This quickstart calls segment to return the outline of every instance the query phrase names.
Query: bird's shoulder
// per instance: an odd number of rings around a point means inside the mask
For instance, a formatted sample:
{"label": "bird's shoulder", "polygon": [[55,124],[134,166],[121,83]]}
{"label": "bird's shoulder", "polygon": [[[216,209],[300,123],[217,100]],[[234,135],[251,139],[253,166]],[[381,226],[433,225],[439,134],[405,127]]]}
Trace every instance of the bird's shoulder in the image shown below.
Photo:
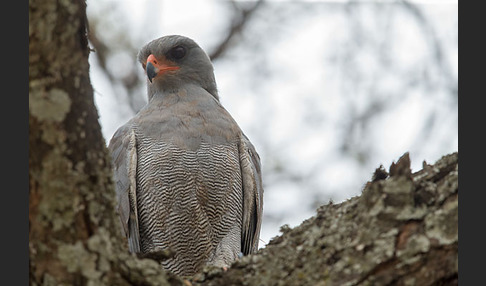
{"label": "bird's shoulder", "polygon": [[130,138],[130,132],[134,127],[134,118],[133,118],[117,129],[110,140],[108,146],[108,148],[112,157],[112,161],[116,161],[123,154],[122,150],[126,148],[129,142]]}

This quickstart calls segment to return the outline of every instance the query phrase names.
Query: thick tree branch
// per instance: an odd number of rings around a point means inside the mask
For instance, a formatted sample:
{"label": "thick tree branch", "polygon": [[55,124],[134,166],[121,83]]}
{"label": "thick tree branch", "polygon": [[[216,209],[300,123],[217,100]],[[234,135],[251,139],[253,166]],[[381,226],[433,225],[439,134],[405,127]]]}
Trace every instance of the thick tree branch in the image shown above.
{"label": "thick tree branch", "polygon": [[203,285],[405,285],[409,284],[432,285],[456,285],[458,276],[458,186],[457,182],[458,170],[458,157],[456,153],[444,157],[434,165],[424,164],[424,169],[411,175],[410,160],[407,153],[390,167],[390,176],[382,169],[378,169],[374,181],[367,184],[361,196],[355,197],[339,204],[329,204],[320,207],[315,216],[305,221],[299,226],[293,229],[282,227],[283,235],[276,237],[263,249],[256,254],[242,259],[236,263],[226,272],[217,273],[209,271],[196,277],[194,282]]}

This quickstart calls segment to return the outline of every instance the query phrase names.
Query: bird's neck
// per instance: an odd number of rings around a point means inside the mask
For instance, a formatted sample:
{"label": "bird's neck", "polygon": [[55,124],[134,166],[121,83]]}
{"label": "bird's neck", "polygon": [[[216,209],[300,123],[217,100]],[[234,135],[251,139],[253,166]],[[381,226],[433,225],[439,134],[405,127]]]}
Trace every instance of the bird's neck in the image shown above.
{"label": "bird's neck", "polygon": [[147,88],[148,96],[149,103],[152,99],[154,97],[161,99],[178,95],[181,91],[183,95],[185,93],[183,92],[194,91],[195,96],[196,95],[202,92],[203,93],[207,93],[211,94],[219,103],[219,97],[216,85],[214,82],[205,86],[201,86],[197,84],[188,83],[183,85],[167,85],[157,86],[148,84]]}
{"label": "bird's neck", "polygon": [[148,101],[149,104],[158,104],[162,103],[165,105],[171,105],[180,102],[203,100],[207,100],[207,99],[212,97],[215,101],[219,102],[219,98],[216,90],[210,91],[198,85],[194,84],[186,84],[177,88],[167,89],[152,91],[149,86]]}

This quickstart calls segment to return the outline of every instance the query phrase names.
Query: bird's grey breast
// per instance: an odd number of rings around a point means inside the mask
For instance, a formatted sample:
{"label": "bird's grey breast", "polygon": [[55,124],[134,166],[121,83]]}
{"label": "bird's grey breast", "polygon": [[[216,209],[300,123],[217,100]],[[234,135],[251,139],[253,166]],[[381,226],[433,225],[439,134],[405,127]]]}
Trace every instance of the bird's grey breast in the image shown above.
{"label": "bird's grey breast", "polygon": [[242,219],[242,181],[237,141],[240,135],[238,127],[226,111],[220,109],[209,111],[209,108],[218,108],[209,103],[189,100],[166,106],[160,105],[159,112],[147,112],[134,126],[137,142],[137,202],[139,213],[142,252],[148,252],[155,248],[172,248],[177,255],[163,263],[165,267],[175,272],[191,269],[198,270],[210,258],[219,242],[224,238],[235,245],[235,251],[239,252],[241,233],[235,230],[235,226],[241,229]]}

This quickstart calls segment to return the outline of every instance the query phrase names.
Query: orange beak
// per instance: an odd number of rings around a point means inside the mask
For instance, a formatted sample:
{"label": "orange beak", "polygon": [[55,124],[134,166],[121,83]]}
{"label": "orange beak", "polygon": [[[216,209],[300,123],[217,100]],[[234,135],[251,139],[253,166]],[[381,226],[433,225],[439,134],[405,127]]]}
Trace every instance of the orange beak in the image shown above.
{"label": "orange beak", "polygon": [[177,66],[173,66],[169,65],[166,61],[160,61],[152,54],[147,58],[146,69],[147,76],[150,82],[152,82],[152,79],[158,75],[167,72],[167,71],[176,70],[180,69],[181,68]]}

